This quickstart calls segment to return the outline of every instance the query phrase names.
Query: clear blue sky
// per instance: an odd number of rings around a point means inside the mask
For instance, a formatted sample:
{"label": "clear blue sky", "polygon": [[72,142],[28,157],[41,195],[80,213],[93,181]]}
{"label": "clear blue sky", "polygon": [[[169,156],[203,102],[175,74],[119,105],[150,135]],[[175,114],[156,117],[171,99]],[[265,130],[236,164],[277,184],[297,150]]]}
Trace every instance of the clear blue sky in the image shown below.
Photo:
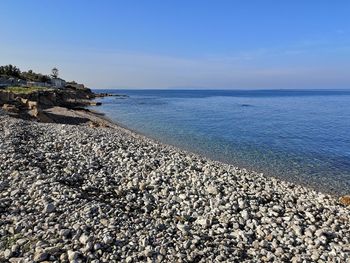
{"label": "clear blue sky", "polygon": [[58,1],[36,0],[1,0],[0,5],[0,64],[12,63],[19,66],[23,70],[31,69],[48,73],[54,65],[60,69],[61,77],[69,80],[74,79],[96,88],[169,88],[173,87],[257,89],[262,88],[350,88],[350,1],[346,0],[289,0],[250,0],[175,1],[159,0],[120,1],[114,0],[62,0]]}

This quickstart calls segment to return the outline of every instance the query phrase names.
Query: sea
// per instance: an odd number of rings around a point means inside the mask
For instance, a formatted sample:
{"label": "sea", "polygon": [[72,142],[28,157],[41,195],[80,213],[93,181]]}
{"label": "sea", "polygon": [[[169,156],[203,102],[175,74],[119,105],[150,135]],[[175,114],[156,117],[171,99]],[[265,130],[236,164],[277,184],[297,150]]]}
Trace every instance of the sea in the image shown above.
{"label": "sea", "polygon": [[318,190],[337,195],[350,194],[350,90],[124,90],[120,89],[110,90],[97,89],[94,91],[125,95],[121,97],[107,97],[98,99],[103,105],[93,109],[103,113],[111,120],[123,126],[164,143],[220,161],[282,179],[311,187]]}

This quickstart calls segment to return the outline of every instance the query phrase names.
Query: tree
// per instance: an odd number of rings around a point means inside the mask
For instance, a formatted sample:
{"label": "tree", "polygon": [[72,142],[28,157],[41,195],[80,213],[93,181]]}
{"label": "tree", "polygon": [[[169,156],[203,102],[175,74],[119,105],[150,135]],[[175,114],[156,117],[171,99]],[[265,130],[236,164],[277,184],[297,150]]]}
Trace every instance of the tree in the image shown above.
{"label": "tree", "polygon": [[51,75],[53,78],[57,78],[59,74],[59,71],[55,66],[52,70],[52,74]]}
{"label": "tree", "polygon": [[0,66],[0,75],[3,75],[8,77],[12,77],[19,78],[21,73],[20,69],[15,66],[8,64],[10,65]]}
{"label": "tree", "polygon": [[32,70],[28,70],[28,72],[22,72],[21,74],[21,78],[28,81],[43,82],[48,82],[50,81],[50,77],[46,75],[43,75],[39,73],[36,73]]}

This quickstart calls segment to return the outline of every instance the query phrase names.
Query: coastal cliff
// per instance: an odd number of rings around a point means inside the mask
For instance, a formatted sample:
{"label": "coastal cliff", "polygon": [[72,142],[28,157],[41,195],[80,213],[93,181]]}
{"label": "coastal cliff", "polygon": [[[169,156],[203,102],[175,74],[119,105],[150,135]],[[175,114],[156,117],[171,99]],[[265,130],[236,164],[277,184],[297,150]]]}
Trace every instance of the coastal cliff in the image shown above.
{"label": "coastal cliff", "polygon": [[86,106],[98,105],[100,104],[92,101],[94,98],[106,96],[109,94],[96,94],[82,84],[79,84],[74,81],[68,82],[58,77],[58,69],[53,67],[51,76],[39,73],[36,73],[31,70],[23,73],[18,67],[11,65],[0,66],[0,107],[13,117],[25,119],[36,120],[40,122],[58,122],[54,115],[48,113],[48,110],[57,107],[73,110],[79,110]]}
{"label": "coastal cliff", "polygon": [[85,106],[98,105],[98,103],[91,101],[96,97],[102,95],[97,95],[87,88],[82,85],[68,85],[62,89],[54,89],[36,88],[38,89],[22,88],[19,90],[9,88],[0,90],[0,107],[14,117],[18,117],[24,119],[34,119],[41,122],[56,122],[46,114],[46,110],[55,107],[63,107],[69,109],[80,109]]}

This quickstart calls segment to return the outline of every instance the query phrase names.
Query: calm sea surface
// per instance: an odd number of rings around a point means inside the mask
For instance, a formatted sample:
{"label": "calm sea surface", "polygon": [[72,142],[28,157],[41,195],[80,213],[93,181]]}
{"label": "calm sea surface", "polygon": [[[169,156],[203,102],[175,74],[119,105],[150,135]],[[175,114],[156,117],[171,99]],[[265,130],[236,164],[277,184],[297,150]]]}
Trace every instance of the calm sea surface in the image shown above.
{"label": "calm sea surface", "polygon": [[254,170],[291,181],[310,185],[318,189],[337,194],[350,194],[350,90],[336,91],[299,91],[295,90],[281,91],[246,91],[204,90],[98,90],[96,92],[105,92],[129,95],[127,98],[110,97],[99,99],[104,104],[97,109],[116,122],[155,139],[211,158]]}

